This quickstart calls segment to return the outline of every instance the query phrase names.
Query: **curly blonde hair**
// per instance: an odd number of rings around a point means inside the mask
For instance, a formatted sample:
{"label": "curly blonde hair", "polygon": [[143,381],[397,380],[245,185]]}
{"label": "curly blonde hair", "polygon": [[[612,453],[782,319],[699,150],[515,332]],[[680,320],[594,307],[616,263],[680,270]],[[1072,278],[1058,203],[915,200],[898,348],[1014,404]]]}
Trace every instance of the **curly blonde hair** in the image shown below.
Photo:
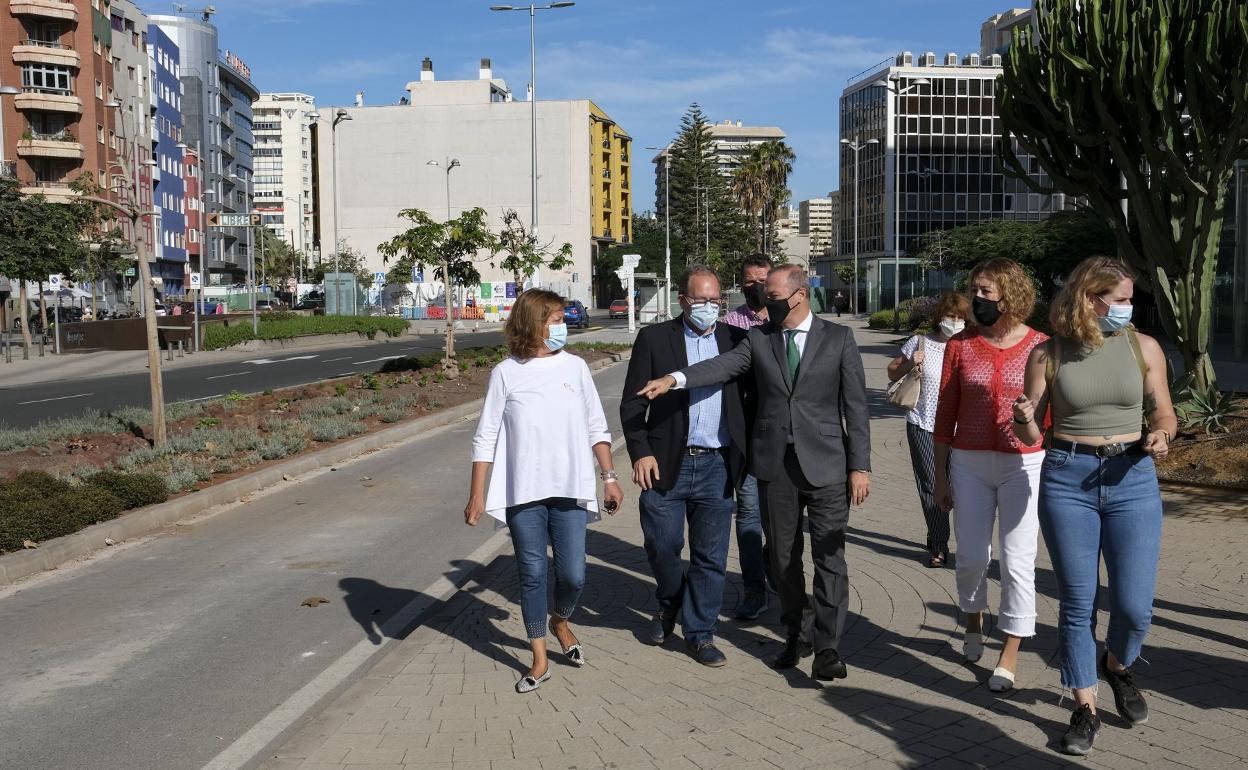
{"label": "curly blonde hair", "polygon": [[1134,272],[1123,262],[1116,258],[1100,256],[1089,258],[1080,263],[1070,275],[1059,292],[1051,308],[1050,321],[1055,335],[1078,343],[1089,348],[1100,348],[1104,343],[1104,334],[1099,325],[1098,317],[1092,304],[1088,299],[1088,295],[1100,295],[1111,290],[1124,280],[1137,280]]}
{"label": "curly blonde hair", "polygon": [[532,358],[544,345],[547,334],[547,317],[556,310],[562,311],[566,304],[564,298],[553,292],[541,289],[530,289],[520,294],[513,307],[504,328],[507,347],[512,356],[521,360]]}
{"label": "curly blonde hair", "polygon": [[1035,307],[1036,297],[1035,284],[1019,264],[1011,259],[998,257],[982,262],[973,268],[968,279],[968,295],[974,297],[974,283],[980,276],[995,282],[1000,298],[998,308],[1011,327],[1026,323],[1030,318]]}

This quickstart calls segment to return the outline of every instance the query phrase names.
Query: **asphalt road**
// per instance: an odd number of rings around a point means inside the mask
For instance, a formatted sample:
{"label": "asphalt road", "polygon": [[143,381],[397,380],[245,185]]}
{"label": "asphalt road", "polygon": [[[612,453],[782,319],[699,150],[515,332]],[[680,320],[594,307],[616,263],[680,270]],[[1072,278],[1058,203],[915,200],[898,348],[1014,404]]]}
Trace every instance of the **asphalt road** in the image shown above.
{"label": "asphalt road", "polygon": [[[472,423],[466,422],[288,484],[225,512],[36,580],[18,590],[0,591],[0,768],[28,770],[198,769],[371,633],[439,577],[475,567],[461,562],[494,532],[488,524],[471,529],[462,524]],[[618,407],[625,371],[619,364],[595,376],[614,435],[619,436]],[[309,597],[325,597],[329,603],[312,608],[300,606]]]}
{"label": "asphalt road", "polygon": [[[412,337],[410,342],[382,346],[357,344],[305,352],[259,353],[245,361],[165,369],[163,380],[166,402],[193,400],[224,396],[233,390],[252,393],[378,370],[389,358],[420,355],[444,349],[441,336]],[[51,382],[0,388],[0,424],[17,428],[29,427],[48,419],[79,414],[88,409],[105,411],[122,406],[149,406],[148,376],[145,371],[129,374]],[[502,332],[480,332],[457,336],[457,349],[504,344]],[[601,320],[600,326],[618,326],[625,322]],[[570,329],[573,336],[584,332]]]}

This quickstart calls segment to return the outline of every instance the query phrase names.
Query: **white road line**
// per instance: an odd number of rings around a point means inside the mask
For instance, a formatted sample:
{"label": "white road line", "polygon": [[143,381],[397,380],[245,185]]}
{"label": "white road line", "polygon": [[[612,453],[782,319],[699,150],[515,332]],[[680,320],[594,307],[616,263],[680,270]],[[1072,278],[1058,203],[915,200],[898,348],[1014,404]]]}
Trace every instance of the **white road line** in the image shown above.
{"label": "white road line", "polygon": [[400,358],[404,357],[400,355],[390,355],[392,356],[387,356],[369,360],[352,362],[352,365],[362,365],[364,364],[381,362]]}
{"label": "white road line", "polygon": [[[393,637],[411,625],[434,605],[449,598],[474,577],[476,570],[470,570],[461,576],[458,584],[444,576],[440,577],[380,627],[381,644],[377,645],[366,639],[360,641],[294,694],[204,766],[203,770],[236,770],[251,763],[288,729],[319,705],[341,684],[366,666],[375,656],[397,642]],[[482,566],[487,566],[510,541],[501,530],[496,530],[465,559]],[[613,454],[623,447],[625,440],[621,436],[612,443]]]}
{"label": "white road line", "polygon": [[237,373],[218,375],[205,378],[207,380],[211,380],[249,374],[249,372],[241,372]]}
{"label": "white road line", "polygon": [[334,375],[334,377],[341,377],[352,376],[356,373],[353,371],[348,371],[350,372],[339,373],[341,374]]}
{"label": "white road line", "polygon": [[191,399],[186,399],[185,402],[194,402],[198,401],[209,400],[223,397],[225,394],[217,394],[213,395]]}
{"label": "white road line", "polygon": [[339,361],[346,360],[353,356],[346,356],[348,357],[343,357],[331,359],[326,360],[325,363],[335,362]]}
{"label": "white road line", "polygon": [[23,405],[41,403],[53,401],[69,399],[92,396],[94,393],[85,393],[83,394],[78,394],[66,396],[20,402],[16,405]]}
{"label": "white road line", "polygon": [[[382,641],[379,645],[365,639],[353,646],[315,678],[281,704],[204,766],[204,770],[233,770],[248,765],[278,737],[335,690],[341,684],[367,664],[373,657],[397,642],[394,638],[437,603],[451,596],[472,577],[474,570],[463,575],[458,584],[444,576],[440,577],[381,626],[378,631]],[[500,529],[490,535],[466,560],[485,566],[510,542]]]}

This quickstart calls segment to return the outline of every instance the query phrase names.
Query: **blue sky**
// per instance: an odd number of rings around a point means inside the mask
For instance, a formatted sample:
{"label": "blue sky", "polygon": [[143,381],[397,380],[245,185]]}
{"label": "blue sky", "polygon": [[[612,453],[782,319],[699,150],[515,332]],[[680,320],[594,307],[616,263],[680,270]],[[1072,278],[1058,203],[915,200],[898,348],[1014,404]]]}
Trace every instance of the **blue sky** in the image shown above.
{"label": "blue sky", "polygon": [[[904,50],[966,53],[978,50],[979,26],[990,15],[1029,2],[980,0],[825,0],[821,2],[772,2],[677,0],[579,0],[573,8],[538,13],[538,81],[540,98],[590,98],[632,134],[638,147],[664,144],[672,138],[689,103],[698,101],[711,121],[733,119],[756,125],[776,125],[785,130],[798,158],[790,184],[794,201],[822,195],[838,186],[838,99],[848,78]],[[489,12],[490,0],[213,0],[222,43],[248,62],[257,86],[266,91],[298,91],[315,95],[319,106],[350,104],[356,91],[364,89],[366,104],[397,103],[407,82],[418,78],[422,57],[432,57],[438,78],[476,78],[479,58],[491,57],[495,74],[522,96],[528,79],[528,14]],[[653,184],[637,184],[636,211],[653,207]],[[165,3],[145,6],[149,13],[169,13]],[[644,167],[634,170],[640,182]]]}

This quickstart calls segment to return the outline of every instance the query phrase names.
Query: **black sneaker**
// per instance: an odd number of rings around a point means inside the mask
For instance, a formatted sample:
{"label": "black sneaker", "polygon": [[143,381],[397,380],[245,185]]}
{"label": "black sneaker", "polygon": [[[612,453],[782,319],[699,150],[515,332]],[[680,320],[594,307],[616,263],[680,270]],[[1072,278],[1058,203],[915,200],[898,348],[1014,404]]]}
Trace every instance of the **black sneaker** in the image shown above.
{"label": "black sneaker", "polygon": [[1097,714],[1092,711],[1090,706],[1084,704],[1073,712],[1068,729],[1062,737],[1059,749],[1066,754],[1080,756],[1086,755],[1091,749],[1101,726],[1101,722]]}
{"label": "black sneaker", "polygon": [[712,667],[723,667],[727,662],[726,656],[715,646],[713,641],[708,639],[697,643],[687,644],[687,653],[695,660],[705,666]]}
{"label": "black sneaker", "polygon": [[1107,665],[1108,651],[1102,655],[1100,662],[1101,673],[1111,688],[1117,710],[1121,717],[1133,725],[1142,725],[1147,723],[1149,714],[1147,703],[1135,683],[1132,672],[1127,668],[1121,674],[1110,671]]}
{"label": "black sneaker", "polygon": [[647,641],[654,645],[662,645],[673,635],[677,617],[675,613],[667,614],[659,611],[654,617],[648,630],[647,637]]}

